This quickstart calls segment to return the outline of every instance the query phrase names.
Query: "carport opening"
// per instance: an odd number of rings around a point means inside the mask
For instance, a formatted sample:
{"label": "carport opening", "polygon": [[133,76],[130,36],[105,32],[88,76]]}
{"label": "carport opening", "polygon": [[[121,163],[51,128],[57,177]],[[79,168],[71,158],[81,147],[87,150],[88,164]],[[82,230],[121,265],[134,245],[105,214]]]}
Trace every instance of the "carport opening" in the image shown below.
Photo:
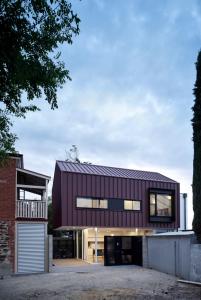
{"label": "carport opening", "polygon": [[53,258],[61,260],[76,259],[81,259],[89,263],[95,263],[107,265],[130,265],[128,264],[142,265],[142,236],[148,233],[148,231],[137,229],[113,228],[91,228],[67,230],[61,228],[54,231],[53,244]]}

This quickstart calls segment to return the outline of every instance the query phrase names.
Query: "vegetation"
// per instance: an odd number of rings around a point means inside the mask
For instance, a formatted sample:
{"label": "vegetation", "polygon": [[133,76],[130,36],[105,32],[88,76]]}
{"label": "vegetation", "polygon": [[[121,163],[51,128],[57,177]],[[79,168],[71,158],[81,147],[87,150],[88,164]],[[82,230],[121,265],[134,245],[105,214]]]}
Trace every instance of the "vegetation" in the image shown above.
{"label": "vegetation", "polygon": [[197,241],[201,244],[201,50],[198,55],[196,65],[197,75],[195,84],[194,89],[194,97],[195,95],[194,105],[192,109],[193,111],[193,117],[192,121],[193,131],[194,153],[193,168],[193,186],[192,184],[193,192],[193,208],[194,212],[193,229],[197,237]]}
{"label": "vegetation", "polygon": [[58,46],[63,43],[72,44],[72,40],[73,36],[79,34],[79,26],[80,20],[77,15],[73,12],[71,3],[66,0],[0,0],[0,102],[0,159],[4,158],[7,152],[13,153],[15,150],[14,144],[17,137],[9,131],[12,125],[11,118],[16,117],[24,117],[28,111],[35,111],[40,109],[34,102],[35,99],[40,98],[45,99],[53,110],[58,107],[57,98],[57,90],[62,87],[66,80],[71,80],[69,73],[60,57],[61,53],[58,50]]}
{"label": "vegetation", "polygon": [[52,236],[53,232],[53,214],[52,203],[51,201],[50,203],[51,199],[52,198],[48,197],[48,234],[51,234]]}

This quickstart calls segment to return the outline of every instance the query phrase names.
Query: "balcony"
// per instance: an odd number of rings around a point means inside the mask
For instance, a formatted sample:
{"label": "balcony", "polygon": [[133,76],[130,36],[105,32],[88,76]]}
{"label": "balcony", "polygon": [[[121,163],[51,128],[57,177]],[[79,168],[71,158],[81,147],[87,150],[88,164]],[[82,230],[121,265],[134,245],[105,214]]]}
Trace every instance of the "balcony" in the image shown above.
{"label": "balcony", "polygon": [[17,200],[16,203],[16,218],[20,218],[39,219],[47,219],[47,201],[28,200]]}
{"label": "balcony", "polygon": [[24,219],[32,221],[32,220],[39,221],[46,221],[48,217],[48,212],[47,214],[48,208],[48,190],[47,190],[50,177],[24,169],[17,169],[17,174],[16,197],[16,208],[15,217],[18,219]]}

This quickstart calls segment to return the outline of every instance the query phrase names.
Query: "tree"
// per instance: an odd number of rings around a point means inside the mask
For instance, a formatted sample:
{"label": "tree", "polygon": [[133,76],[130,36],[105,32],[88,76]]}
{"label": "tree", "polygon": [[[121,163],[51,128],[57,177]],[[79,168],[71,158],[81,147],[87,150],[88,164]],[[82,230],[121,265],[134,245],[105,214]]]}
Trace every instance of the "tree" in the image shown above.
{"label": "tree", "polygon": [[[57,90],[62,87],[66,80],[71,80],[69,73],[60,57],[61,53],[58,50],[58,46],[63,43],[72,44],[73,35],[79,34],[79,26],[80,20],[77,15],[73,12],[71,3],[66,0],[1,0],[0,4],[0,105],[1,155],[5,155],[5,151],[13,152],[16,136],[11,134],[9,130],[12,124],[8,117],[14,116],[17,117],[25,117],[26,112],[39,110],[38,106],[32,102],[37,98],[44,98],[50,105],[51,109],[58,108],[57,97]],[[6,134],[1,133],[6,129]]]}
{"label": "tree", "polygon": [[194,94],[195,98],[194,102],[194,106],[192,107],[193,113],[192,125],[193,129],[194,154],[193,167],[193,182],[192,186],[193,192],[193,206],[194,214],[193,225],[193,229],[196,235],[198,243],[201,243],[201,50],[198,54],[196,65],[197,74],[196,81],[194,87]]}
{"label": "tree", "polygon": [[53,213],[52,202],[49,202],[48,205],[48,234],[51,234],[52,236],[53,232]]}
{"label": "tree", "polygon": [[0,151],[0,166],[3,161],[4,163],[8,152],[14,153],[15,151],[14,144],[17,137],[12,133],[10,132],[10,128],[12,125],[8,117],[8,114],[4,111],[0,110]]}

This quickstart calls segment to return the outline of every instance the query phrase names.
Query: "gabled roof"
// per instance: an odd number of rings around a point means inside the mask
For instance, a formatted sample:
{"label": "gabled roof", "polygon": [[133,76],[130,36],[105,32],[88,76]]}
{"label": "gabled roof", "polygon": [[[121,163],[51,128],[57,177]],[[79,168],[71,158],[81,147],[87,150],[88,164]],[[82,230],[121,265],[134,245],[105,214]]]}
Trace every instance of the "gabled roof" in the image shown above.
{"label": "gabled roof", "polygon": [[126,169],[113,167],[97,165],[89,164],[77,163],[62,161],[57,161],[57,164],[60,170],[63,172],[78,173],[83,174],[98,175],[114,177],[127,178],[131,179],[144,180],[158,181],[162,182],[177,183],[177,182],[159,173],[155,172],[136,170]]}

